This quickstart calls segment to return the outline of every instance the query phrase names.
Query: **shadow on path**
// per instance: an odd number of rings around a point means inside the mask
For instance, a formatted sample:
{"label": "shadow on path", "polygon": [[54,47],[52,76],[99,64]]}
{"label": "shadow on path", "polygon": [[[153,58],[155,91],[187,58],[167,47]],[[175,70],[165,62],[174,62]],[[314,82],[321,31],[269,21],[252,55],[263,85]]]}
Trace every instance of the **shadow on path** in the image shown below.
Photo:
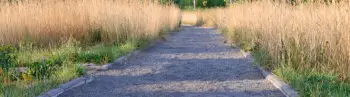
{"label": "shadow on path", "polygon": [[270,83],[266,81],[258,69],[253,66],[253,63],[244,58],[238,48],[232,48],[223,43],[223,38],[220,34],[216,33],[216,29],[187,26],[180,32],[174,33],[168,41],[161,43],[147,49],[141,53],[132,57],[128,60],[110,70],[97,73],[93,82],[70,90],[59,96],[64,97],[214,97],[283,97],[284,95]]}

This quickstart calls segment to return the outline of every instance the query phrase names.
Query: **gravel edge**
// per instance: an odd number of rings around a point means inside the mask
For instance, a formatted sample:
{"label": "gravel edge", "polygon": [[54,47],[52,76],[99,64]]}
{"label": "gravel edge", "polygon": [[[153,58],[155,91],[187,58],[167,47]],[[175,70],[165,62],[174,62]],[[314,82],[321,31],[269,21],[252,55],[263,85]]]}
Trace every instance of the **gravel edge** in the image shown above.
{"label": "gravel edge", "polygon": [[36,97],[56,97],[66,91],[75,87],[82,86],[80,85],[86,84],[92,82],[94,78],[91,76],[86,76],[82,77],[76,78],[66,83],[59,85],[59,87],[54,89],[52,89],[48,91],[47,92],[42,94]]}
{"label": "gravel edge", "polygon": [[[52,89],[36,97],[56,97],[66,91],[75,87],[81,86],[82,85],[87,84],[93,81],[94,80],[93,76],[86,76],[82,77],[76,78],[66,83],[59,85],[59,87],[54,89]],[[110,69],[113,65],[114,64],[121,62],[128,59],[129,57],[139,53],[141,52],[138,50],[133,51],[133,52],[119,58],[112,63],[107,64],[100,66],[90,66],[87,68],[92,68],[98,70],[98,71],[93,72],[93,73],[97,72],[101,70],[106,70]]]}
{"label": "gravel edge", "polygon": [[[117,60],[113,61],[113,63],[109,63],[101,66],[91,65],[93,66],[88,66],[85,68],[89,69],[93,69],[94,71],[83,77],[76,78],[70,81],[60,85],[59,86],[58,88],[52,89],[36,97],[56,97],[68,90],[82,85],[87,84],[93,81],[94,80],[93,76],[91,76],[92,74],[97,72],[100,71],[104,71],[108,70],[115,64],[121,63],[122,61],[127,60],[132,56],[140,53],[142,51],[138,50],[136,50],[124,56],[119,57]],[[151,47],[157,44],[158,43],[165,41],[169,39],[170,39],[170,35],[162,35],[163,39],[160,38],[156,40],[152,43],[147,46],[146,48]],[[173,33],[168,33],[171,34]]]}
{"label": "gravel edge", "polygon": [[[269,81],[277,88],[287,97],[300,97],[297,92],[281,79],[276,75],[271,72],[267,71],[260,66],[258,64],[257,67],[261,72],[265,78]],[[254,61],[254,59],[251,54],[250,52],[246,52],[242,50],[240,50],[244,57],[251,61]]]}
{"label": "gravel edge", "polygon": [[92,74],[97,72],[100,71],[106,71],[110,69],[113,65],[120,63],[125,60],[126,60],[130,57],[139,53],[141,52],[138,50],[136,50],[124,56],[119,57],[119,58],[111,63],[106,64],[101,66],[99,66],[95,64],[89,63],[91,64],[83,64],[83,65],[88,71],[92,71],[87,73],[89,74]]}

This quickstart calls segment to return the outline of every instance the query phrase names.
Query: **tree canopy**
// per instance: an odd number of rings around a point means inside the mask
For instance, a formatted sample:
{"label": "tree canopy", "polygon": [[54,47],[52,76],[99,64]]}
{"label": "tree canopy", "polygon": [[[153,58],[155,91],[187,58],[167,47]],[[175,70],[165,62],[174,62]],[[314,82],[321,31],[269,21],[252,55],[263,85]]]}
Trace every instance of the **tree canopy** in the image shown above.
{"label": "tree canopy", "polygon": [[[195,5],[196,8],[207,8],[218,7],[222,7],[226,6],[226,2],[227,4],[226,0],[160,0],[160,1],[164,3],[167,2],[174,3],[178,5],[181,9],[189,9],[194,8],[194,5]],[[196,4],[193,4],[194,2],[195,1]]]}

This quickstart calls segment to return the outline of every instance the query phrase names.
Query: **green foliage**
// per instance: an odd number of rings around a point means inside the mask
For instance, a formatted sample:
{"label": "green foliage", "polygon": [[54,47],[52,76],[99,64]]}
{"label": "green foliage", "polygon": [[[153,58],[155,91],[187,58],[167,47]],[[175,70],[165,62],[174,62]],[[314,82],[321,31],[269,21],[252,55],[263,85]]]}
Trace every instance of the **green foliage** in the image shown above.
{"label": "green foliage", "polygon": [[[143,48],[147,46],[146,45],[150,43],[151,40],[149,38],[145,37],[138,39],[135,44],[136,44],[136,47],[136,48]],[[159,33],[161,34],[165,33],[163,32]],[[133,48],[131,49],[134,49],[135,47]],[[160,36],[161,36],[161,35],[160,34]]]}
{"label": "green foliage", "polygon": [[[215,7],[225,7],[226,5],[226,0],[196,0],[196,9],[210,8]],[[175,3],[176,4],[182,9],[189,10],[194,9],[193,4],[194,3],[193,0],[176,0]]]}
{"label": "green foliage", "polygon": [[0,68],[2,68],[5,72],[9,71],[10,65],[11,67],[14,63],[16,59],[16,54],[15,56],[16,49],[11,46],[0,46]]}
{"label": "green foliage", "polygon": [[86,74],[86,70],[83,66],[79,65],[76,65],[75,68],[75,72],[76,72],[78,76],[82,76],[82,75]]}
{"label": "green foliage", "polygon": [[50,77],[51,73],[52,75],[54,71],[55,72],[58,68],[62,66],[63,62],[63,60],[59,57],[61,56],[52,56],[51,58],[40,60],[42,61],[35,61],[37,62],[30,63],[29,67],[29,71],[28,72],[38,79],[42,80],[42,79]]}
{"label": "green foliage", "polygon": [[59,85],[68,81],[80,75],[76,72],[76,68],[71,66],[72,65],[65,65],[57,69],[57,71],[53,72],[54,73],[50,75],[53,76],[44,80],[32,80],[36,82],[35,83],[27,84],[29,83],[21,82],[22,81],[15,82],[11,84],[7,85],[0,84],[0,97],[34,97],[39,95],[44,91],[51,90],[49,89],[55,88]]}
{"label": "green foliage", "polygon": [[207,0],[207,6],[205,6],[209,8],[214,7],[222,7],[226,6],[226,1],[224,0]]}
{"label": "green foliage", "polygon": [[178,4],[178,6],[182,9],[184,9],[193,8],[193,4],[192,0],[177,0],[176,4]]}
{"label": "green foliage", "polygon": [[274,71],[274,72],[285,80],[303,96],[306,97],[349,97],[350,95],[350,84],[344,82],[338,79],[336,75],[327,74],[325,73],[321,73],[306,71],[297,71],[291,68],[279,68]]}
{"label": "green foliage", "polygon": [[12,68],[14,67],[17,56],[15,53],[16,51],[16,49],[11,46],[0,46],[0,83],[5,83],[7,82],[16,80],[20,78],[20,74],[18,73],[13,69]]}
{"label": "green foliage", "polygon": [[117,45],[98,45],[94,47],[88,49],[79,53],[77,56],[77,62],[86,63],[86,62],[91,63],[101,64],[105,64],[114,60],[118,57],[123,55],[135,49],[134,44],[130,45],[133,47],[128,48],[124,48],[124,47],[129,45],[129,43],[124,44],[119,46]]}
{"label": "green foliage", "polygon": [[262,66],[267,69],[272,70],[274,66],[273,66],[272,62],[273,64],[271,56],[269,56],[268,51],[265,49],[255,49],[252,54],[254,57],[254,61],[258,63],[257,64],[261,65]]}
{"label": "green foliage", "polygon": [[[350,95],[350,84],[340,80],[337,76],[338,75],[333,75],[330,73],[321,73],[316,71],[303,69],[305,70],[297,70],[291,67],[283,67],[286,65],[273,66],[274,63],[271,57],[266,49],[260,48],[255,47],[253,51],[253,55],[256,62],[260,65],[269,70],[273,70],[273,72],[283,79],[295,89],[299,92],[301,96],[306,97],[318,97],[322,96],[327,97],[349,97]],[[280,64],[284,64],[286,63],[282,63]]]}
{"label": "green foliage", "polygon": [[[13,81],[11,84],[0,84],[0,95],[5,95],[18,97],[31,96],[37,96],[42,92],[53,88],[60,84],[70,80],[75,77],[84,75],[86,72],[85,68],[79,64],[87,62],[91,62],[103,65],[104,64],[112,61],[121,56],[131,52],[136,49],[144,46],[149,43],[149,39],[147,37],[133,40],[127,40],[125,43],[116,45],[100,45],[90,46],[89,48],[81,49],[73,42],[67,42],[67,44],[62,46],[63,47],[48,50],[46,49],[39,49],[35,50],[26,48],[27,49],[22,49],[18,53],[14,48],[8,47],[4,47],[7,49],[2,49],[3,52],[6,52],[6,58],[3,62],[11,63],[13,67],[9,67],[8,72],[10,75],[5,78],[12,78],[7,80]],[[14,68],[19,67],[19,63],[22,66],[27,66],[29,69],[27,73],[23,74],[21,72],[17,72]],[[31,76],[34,78],[27,81],[24,80],[23,75],[30,77]],[[0,79],[1,83],[5,83],[4,82],[5,77],[0,74]],[[30,85],[31,82],[35,82],[35,84]],[[12,55],[18,55],[18,58]]]}
{"label": "green foliage", "polygon": [[108,53],[102,52],[86,52],[79,54],[79,55],[77,59],[78,62],[82,62],[85,63],[83,62],[94,63],[100,64],[107,63],[105,62],[109,60],[108,59],[106,60],[107,59],[103,58],[108,56]]}

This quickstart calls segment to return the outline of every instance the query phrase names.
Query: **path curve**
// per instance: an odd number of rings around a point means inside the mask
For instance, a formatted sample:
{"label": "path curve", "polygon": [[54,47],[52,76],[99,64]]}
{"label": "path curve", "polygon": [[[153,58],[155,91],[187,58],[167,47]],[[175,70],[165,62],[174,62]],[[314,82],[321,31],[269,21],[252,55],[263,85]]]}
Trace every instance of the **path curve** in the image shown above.
{"label": "path curve", "polygon": [[268,81],[264,79],[264,78],[260,71],[251,64],[254,64],[243,57],[238,48],[233,48],[223,43],[223,36],[217,33],[216,34],[216,29],[190,26],[183,26],[181,32],[174,33],[169,40],[158,44],[132,57],[121,65],[114,66],[111,70],[100,72],[95,75],[95,80],[91,83],[74,88],[60,95],[62,97],[283,97],[284,95]]}

